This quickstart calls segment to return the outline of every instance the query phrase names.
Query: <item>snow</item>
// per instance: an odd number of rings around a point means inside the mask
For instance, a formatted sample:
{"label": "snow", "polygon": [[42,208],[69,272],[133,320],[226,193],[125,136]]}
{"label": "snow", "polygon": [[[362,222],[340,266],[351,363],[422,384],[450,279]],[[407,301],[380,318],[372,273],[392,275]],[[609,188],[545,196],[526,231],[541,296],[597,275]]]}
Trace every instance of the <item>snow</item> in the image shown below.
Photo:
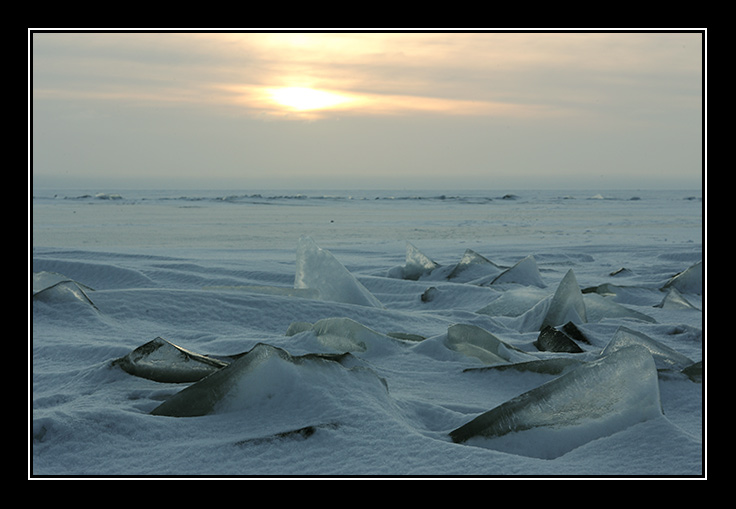
{"label": "snow", "polygon": [[[115,190],[35,190],[29,282],[29,431],[29,476],[275,476],[484,477],[537,476],[704,477],[704,298],[702,202],[699,191],[636,191],[636,202],[625,192],[572,191],[459,192],[438,197],[432,192],[325,192],[139,191]],[[545,325],[578,345],[576,352],[539,349],[537,341]],[[572,321],[584,338],[575,337],[567,323]],[[474,430],[457,441],[457,430]]]}

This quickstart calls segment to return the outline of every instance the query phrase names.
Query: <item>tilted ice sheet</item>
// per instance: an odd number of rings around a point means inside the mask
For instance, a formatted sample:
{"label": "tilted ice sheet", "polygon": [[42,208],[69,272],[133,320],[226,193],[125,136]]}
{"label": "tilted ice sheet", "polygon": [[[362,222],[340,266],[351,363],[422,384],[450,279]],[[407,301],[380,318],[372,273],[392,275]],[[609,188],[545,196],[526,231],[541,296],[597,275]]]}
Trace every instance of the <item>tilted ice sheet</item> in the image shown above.
{"label": "tilted ice sheet", "polygon": [[331,301],[378,307],[383,307],[379,300],[367,290],[329,251],[321,248],[309,237],[304,236],[299,239],[297,250],[295,282],[294,287],[298,289],[309,289],[318,291],[320,299]]}
{"label": "tilted ice sheet", "polygon": [[[585,441],[610,434],[637,423],[660,416],[662,411],[659,393],[659,384],[653,359],[648,350],[640,346],[629,346],[593,362],[584,364],[565,374],[480,415],[468,423],[452,431],[450,435],[454,441],[462,443],[474,438],[490,439],[537,428],[561,429],[574,428],[578,437],[585,437]],[[571,448],[582,444],[568,436]]]}

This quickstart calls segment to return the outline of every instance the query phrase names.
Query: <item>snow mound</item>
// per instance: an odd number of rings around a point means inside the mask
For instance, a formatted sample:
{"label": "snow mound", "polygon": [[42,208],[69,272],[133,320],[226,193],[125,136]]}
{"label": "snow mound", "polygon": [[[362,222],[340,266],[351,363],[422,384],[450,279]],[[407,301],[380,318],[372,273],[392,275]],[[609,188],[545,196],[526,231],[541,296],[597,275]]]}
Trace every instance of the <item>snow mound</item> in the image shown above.
{"label": "snow mound", "polygon": [[325,356],[314,354],[293,357],[286,350],[261,343],[229,365],[172,396],[152,411],[153,415],[176,417],[192,417],[235,412],[254,413],[261,417],[271,414],[275,419],[285,413],[290,414],[290,421],[302,419],[306,426],[318,417],[322,423],[341,418],[341,407],[351,400],[357,403],[367,397],[387,401],[388,390],[385,381],[367,368],[344,366],[346,356]]}
{"label": "snow mound", "polygon": [[316,339],[316,346],[334,352],[343,352],[360,353],[368,351],[372,353],[379,352],[396,343],[396,339],[376,331],[352,319],[343,317],[334,317],[320,320],[313,324],[305,322],[295,322],[290,325],[286,335],[291,336],[306,332],[302,340]]}

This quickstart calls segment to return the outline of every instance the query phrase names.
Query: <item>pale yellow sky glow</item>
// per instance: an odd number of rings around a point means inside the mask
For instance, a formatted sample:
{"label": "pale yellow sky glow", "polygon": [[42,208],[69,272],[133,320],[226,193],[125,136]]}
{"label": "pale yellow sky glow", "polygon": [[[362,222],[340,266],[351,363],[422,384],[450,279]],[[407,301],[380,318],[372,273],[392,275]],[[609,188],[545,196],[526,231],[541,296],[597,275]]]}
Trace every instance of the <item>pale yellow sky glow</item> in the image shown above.
{"label": "pale yellow sky glow", "polygon": [[300,111],[304,111],[326,109],[334,108],[349,102],[349,98],[332,92],[303,87],[283,87],[269,90],[270,97],[277,104]]}
{"label": "pale yellow sky glow", "polygon": [[[69,53],[65,65],[67,70],[100,80],[97,88],[90,89],[88,83],[81,92],[91,96],[141,101],[221,103],[229,100],[218,95],[219,89],[249,91],[237,97],[238,106],[255,111],[273,113],[328,110],[364,114],[399,114],[405,111],[466,115],[490,114],[508,116],[557,113],[571,114],[576,103],[586,98],[575,91],[574,83],[562,90],[552,80],[544,87],[543,73],[585,72],[591,75],[614,69],[619,77],[644,70],[649,73],[677,61],[684,49],[691,57],[681,64],[682,70],[697,71],[699,46],[696,33],[688,49],[667,42],[678,34],[662,34],[650,54],[642,50],[648,34],[623,34],[371,33],[234,33],[164,34],[47,34],[36,36],[43,39],[76,41],[86,58]],[[50,90],[39,84],[37,95],[72,96],[80,92],[72,82]],[[298,101],[274,89],[313,90],[308,108],[305,92]],[[111,58],[105,62],[98,55],[109,48]],[[171,53],[175,58],[165,63],[156,59]],[[137,76],[137,82],[127,82],[129,76]],[[38,56],[38,65],[48,63]],[[267,88],[267,95],[257,92]]]}
{"label": "pale yellow sky glow", "polygon": [[[61,167],[74,172],[126,171],[146,173],[152,168],[196,175],[199,167],[219,167],[223,175],[242,172],[241,167],[268,167],[271,174],[294,174],[318,167],[320,172],[366,172],[442,174],[450,166],[461,167],[466,174],[531,175],[544,171],[574,174],[598,166],[604,171],[637,175],[646,170],[657,174],[699,175],[702,170],[703,32],[678,33],[573,32],[569,33],[423,32],[245,33],[97,33],[91,32],[31,33],[30,62],[33,122],[34,172],[55,172]],[[113,163],[104,156],[69,149],[105,135],[97,144],[108,148],[107,154],[120,152],[136,161]],[[310,157],[286,158],[292,152],[270,148],[278,144],[297,144],[318,134],[311,146],[328,145],[330,150],[309,149]],[[257,147],[241,142],[223,146],[237,131],[248,132],[248,140],[259,139]],[[143,150],[123,152],[125,147],[151,143],[159,137],[162,141]],[[222,128],[223,132],[209,144],[192,145]],[[352,153],[334,151],[336,146],[352,147]],[[150,132],[139,140],[142,126]]]}

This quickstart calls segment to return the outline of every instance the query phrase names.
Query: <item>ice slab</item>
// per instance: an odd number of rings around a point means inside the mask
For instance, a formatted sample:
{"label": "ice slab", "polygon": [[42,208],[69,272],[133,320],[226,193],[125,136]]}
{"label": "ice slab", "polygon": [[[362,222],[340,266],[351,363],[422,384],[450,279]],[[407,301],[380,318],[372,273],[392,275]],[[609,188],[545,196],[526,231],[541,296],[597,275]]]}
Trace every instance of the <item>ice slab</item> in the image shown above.
{"label": "ice slab", "polygon": [[552,375],[560,375],[577,367],[586,362],[582,360],[569,357],[554,357],[554,358],[517,362],[509,364],[501,364],[476,368],[466,368],[462,372],[476,372],[490,370],[498,370],[500,371],[513,370],[521,372],[531,372]]}
{"label": "ice slab", "polygon": [[93,289],[61,274],[51,272],[41,271],[33,274],[32,283],[32,299],[44,302],[60,302],[79,301],[89,304],[96,309],[95,305],[86,293]]}
{"label": "ice slab", "polygon": [[460,283],[469,283],[474,284],[477,280],[480,284],[485,279],[491,277],[495,279],[504,269],[480,254],[470,249],[466,249],[461,259],[455,266],[448,275],[446,279]]}
{"label": "ice slab", "polygon": [[660,303],[654,306],[665,309],[690,309],[697,310],[698,308],[693,305],[673,286],[669,288],[669,289],[665,296]]}
{"label": "ice slab", "polygon": [[655,318],[613,301],[603,295],[596,293],[585,293],[583,299],[587,315],[587,321],[592,323],[599,322],[604,319],[629,319],[652,323],[656,322]]}
{"label": "ice slab", "polygon": [[310,237],[302,236],[299,241],[297,249],[296,270],[294,286],[297,289],[308,289],[317,291],[320,299],[330,301],[382,308],[381,302],[363,285],[328,251],[319,247]]}
{"label": "ice slab", "polygon": [[113,365],[121,368],[132,375],[165,383],[185,383],[197,381],[225,367],[229,363],[187,350],[160,337],[140,346],[125,356],[113,361]]}
{"label": "ice slab", "polygon": [[519,287],[504,289],[500,296],[476,312],[482,314],[494,317],[517,317],[522,315],[549,296],[548,292],[543,289],[531,286],[521,286]]}
{"label": "ice slab", "polygon": [[693,360],[662,343],[657,341],[642,333],[624,326],[619,326],[609,342],[600,354],[606,355],[632,345],[636,345],[644,347],[648,350],[653,357],[656,365],[658,369],[672,369],[681,370],[693,364]]}
{"label": "ice slab", "polygon": [[407,241],[405,264],[403,268],[403,278],[410,280],[417,280],[423,276],[427,275],[440,266],[440,265],[422,252],[412,244]]}
{"label": "ice slab", "polygon": [[587,322],[587,316],[585,302],[576,278],[572,269],[569,269],[558,285],[542,323],[540,329],[546,326],[550,326],[554,327],[568,322],[579,323],[583,323]]}
{"label": "ice slab", "polygon": [[546,286],[537,267],[536,261],[533,255],[529,255],[518,262],[515,265],[504,271],[493,280],[491,284],[497,285],[498,284],[512,283],[543,288]]}
{"label": "ice slab", "polygon": [[[555,456],[596,438],[609,435],[633,425],[662,415],[657,372],[652,356],[646,348],[638,345],[632,345],[580,366],[473,419],[466,424],[450,432],[450,437],[455,442],[494,448],[494,440],[510,434],[518,434],[518,440],[495,442],[502,447],[523,446],[522,434],[530,430],[547,430],[542,436],[542,441],[552,441],[563,438],[567,443],[562,447],[558,444],[548,443],[548,455]],[[541,434],[537,433],[526,436],[539,438]],[[535,447],[538,452],[545,448]]]}
{"label": "ice slab", "polygon": [[691,266],[684,271],[671,278],[663,287],[663,289],[675,288],[682,293],[702,294],[703,290],[703,274],[702,261]]}
{"label": "ice slab", "polygon": [[477,358],[487,365],[504,364],[529,360],[534,358],[517,348],[503,341],[488,331],[477,326],[469,324],[454,324],[448,328],[445,343],[448,348],[468,356]]}

